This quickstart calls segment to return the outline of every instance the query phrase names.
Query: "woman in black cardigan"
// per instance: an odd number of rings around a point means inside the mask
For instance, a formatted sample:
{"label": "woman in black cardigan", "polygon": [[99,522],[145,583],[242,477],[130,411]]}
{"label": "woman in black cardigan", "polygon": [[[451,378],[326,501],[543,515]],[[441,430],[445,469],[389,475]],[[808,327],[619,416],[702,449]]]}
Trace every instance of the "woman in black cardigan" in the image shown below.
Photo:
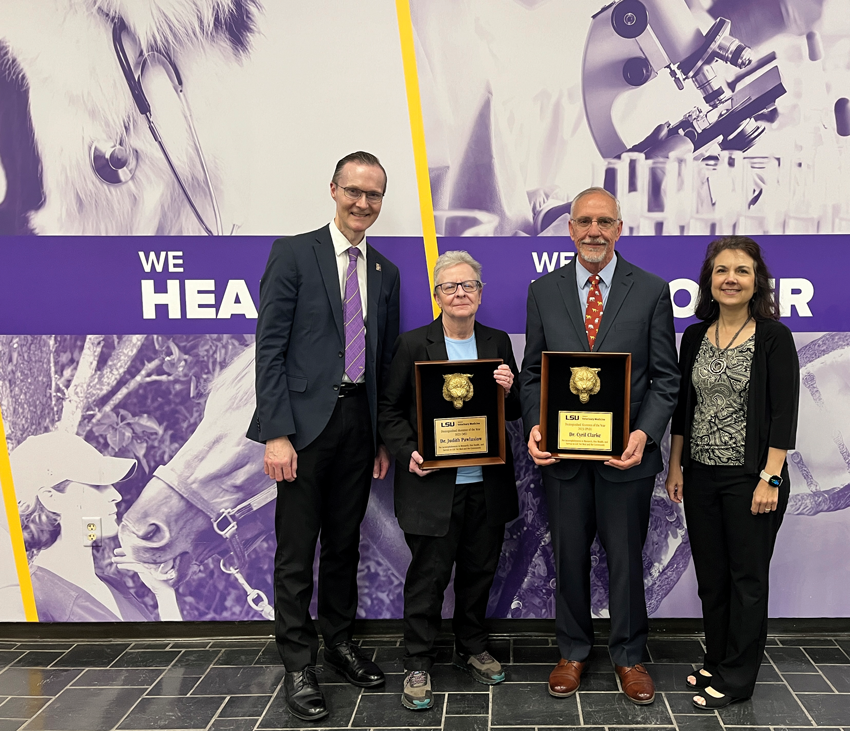
{"label": "woman in black cardigan", "polygon": [[438,258],[434,273],[434,298],[443,313],[429,325],[401,334],[395,344],[392,365],[379,402],[379,429],[384,442],[395,459],[394,492],[395,512],[412,555],[404,585],[405,678],[401,703],[411,710],[425,709],[434,704],[429,673],[436,656],[435,641],[440,628],[444,593],[455,565],[454,662],[479,682],[493,685],[506,679],[502,665],[488,653],[488,635],[484,623],[489,595],[501,551],[505,524],[518,516],[518,499],[510,445],[503,465],[422,470],[418,441],[414,367],[415,361],[500,358],[504,361],[492,374],[505,396],[505,418],[512,421],[520,416],[516,366],[509,337],[505,332],[484,326],[474,319],[482,294],[481,267],[466,251],[449,251]]}
{"label": "woman in black cardigan", "polygon": [[685,329],[680,350],[681,391],[671,427],[671,448],[666,490],[674,503],[683,501],[703,612],[706,648],[702,669],[687,677],[687,686],[700,691],[692,701],[697,708],[712,710],[752,696],[767,637],[769,564],[790,493],[786,451],[795,447],[799,388],[799,361],[790,329],[778,322],[779,310],[759,245],[747,236],[732,236],[710,243],[701,269],[695,314],[702,322]]}

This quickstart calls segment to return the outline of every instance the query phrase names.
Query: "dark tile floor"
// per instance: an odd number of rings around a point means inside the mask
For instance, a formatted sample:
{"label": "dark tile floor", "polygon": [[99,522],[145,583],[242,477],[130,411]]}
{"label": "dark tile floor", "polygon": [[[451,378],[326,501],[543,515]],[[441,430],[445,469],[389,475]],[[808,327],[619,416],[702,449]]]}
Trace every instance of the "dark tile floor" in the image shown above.
{"label": "dark tile floor", "polygon": [[[441,651],[432,675],[436,701],[432,710],[411,713],[400,705],[403,649],[398,636],[366,637],[361,640],[388,675],[385,688],[360,691],[329,670],[319,675],[332,713],[313,729],[374,729],[434,728],[446,731],[481,731],[503,727],[516,731],[564,728],[617,731],[638,727],[684,731],[825,729],[850,731],[850,636],[771,636],[754,698],[714,713],[694,710],[683,679],[701,661],[702,647],[697,637],[665,637],[648,642],[649,664],[659,695],[652,706],[636,707],[621,696],[605,650],[596,651],[580,692],[570,699],[552,699],[547,693],[545,680],[560,654],[548,636],[500,636],[493,639],[492,650],[507,666],[507,682],[491,688],[478,684],[451,664],[451,638],[441,638]],[[0,641],[0,731],[87,731],[173,729],[240,731],[304,728],[286,709],[281,690],[282,670],[273,641],[262,637],[237,639],[123,642]]]}

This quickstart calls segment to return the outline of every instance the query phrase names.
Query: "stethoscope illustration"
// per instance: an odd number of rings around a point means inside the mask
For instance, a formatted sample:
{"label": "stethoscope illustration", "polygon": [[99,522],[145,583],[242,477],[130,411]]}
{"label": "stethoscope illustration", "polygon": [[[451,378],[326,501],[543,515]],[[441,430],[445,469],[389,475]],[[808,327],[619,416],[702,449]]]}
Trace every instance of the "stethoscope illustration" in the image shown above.
{"label": "stethoscope illustration", "polygon": [[[114,49],[124,77],[138,111],[146,120],[150,131],[194,215],[207,235],[222,235],[223,231],[219,207],[188,102],[184,94],[182,77],[174,61],[162,51],[150,51],[141,53],[138,75],[134,72],[132,63],[125,48],[123,36],[128,30],[123,18],[113,20],[112,36]],[[151,107],[142,87],[142,76],[147,66],[156,64],[164,71],[177,95],[199,160],[215,219],[215,233],[207,224],[182,179],[153,118]],[[104,182],[111,185],[120,185],[130,180],[134,175],[137,165],[137,153],[126,145],[123,139],[114,144],[97,141],[91,142],[90,153],[91,163],[95,173]]]}

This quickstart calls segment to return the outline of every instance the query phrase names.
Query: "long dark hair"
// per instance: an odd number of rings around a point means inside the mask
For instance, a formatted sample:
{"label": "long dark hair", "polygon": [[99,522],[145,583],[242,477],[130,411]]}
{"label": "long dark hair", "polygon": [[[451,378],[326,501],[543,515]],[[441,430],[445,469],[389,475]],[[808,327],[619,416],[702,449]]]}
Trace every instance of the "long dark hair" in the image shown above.
{"label": "long dark hair", "polygon": [[712,296],[711,291],[712,276],[716,258],[724,250],[740,250],[752,258],[754,263],[755,287],[753,296],[749,303],[749,310],[752,317],[757,320],[778,320],[780,316],[779,305],[774,296],[774,289],[771,285],[772,276],[764,260],[760,246],[751,238],[744,236],[729,236],[715,240],[708,245],[698,280],[699,289],[695,311],[695,316],[702,321],[713,321],[719,316],[719,306]]}

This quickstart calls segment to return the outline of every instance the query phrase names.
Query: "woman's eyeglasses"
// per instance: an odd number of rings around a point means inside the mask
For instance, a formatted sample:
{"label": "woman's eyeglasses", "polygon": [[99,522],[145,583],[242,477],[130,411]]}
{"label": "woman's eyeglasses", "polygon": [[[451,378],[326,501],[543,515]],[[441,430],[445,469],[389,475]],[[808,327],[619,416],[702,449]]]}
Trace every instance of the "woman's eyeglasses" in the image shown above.
{"label": "woman's eyeglasses", "polygon": [[435,289],[440,290],[443,294],[450,295],[455,294],[459,286],[463,288],[464,292],[468,293],[472,293],[477,291],[483,287],[483,283],[478,280],[467,280],[459,283],[455,282],[450,282],[436,285]]}

